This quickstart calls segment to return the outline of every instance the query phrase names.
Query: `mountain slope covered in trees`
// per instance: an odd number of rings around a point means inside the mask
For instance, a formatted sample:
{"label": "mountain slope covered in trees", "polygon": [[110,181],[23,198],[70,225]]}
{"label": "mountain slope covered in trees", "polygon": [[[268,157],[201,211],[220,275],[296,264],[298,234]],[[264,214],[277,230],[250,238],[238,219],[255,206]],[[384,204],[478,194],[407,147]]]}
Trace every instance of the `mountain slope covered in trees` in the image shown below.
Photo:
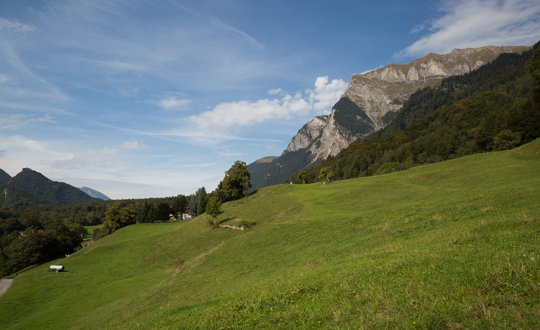
{"label": "mountain slope covered in trees", "polygon": [[37,197],[49,200],[63,205],[70,204],[76,204],[88,202],[96,200],[79,189],[63,182],[56,182],[49,179],[40,173],[27,168],[26,168],[10,180],[9,185],[23,189],[31,193]]}
{"label": "mountain slope covered in trees", "polygon": [[[334,172],[334,179],[343,179],[389,173],[418,165],[437,162],[476,153],[510,149],[540,137],[540,52],[538,42],[532,50],[517,54],[503,54],[489,64],[467,74],[445,78],[440,85],[434,88],[429,87],[416,91],[405,103],[392,122],[382,131],[369,137],[361,139],[336,155],[308,170],[309,177],[308,182],[317,181],[320,170],[325,167]],[[302,182],[295,175],[290,178],[295,182]]]}
{"label": "mountain slope covered in trees", "polygon": [[11,176],[7,173],[4,170],[0,169],[0,183],[7,183],[11,180]]}

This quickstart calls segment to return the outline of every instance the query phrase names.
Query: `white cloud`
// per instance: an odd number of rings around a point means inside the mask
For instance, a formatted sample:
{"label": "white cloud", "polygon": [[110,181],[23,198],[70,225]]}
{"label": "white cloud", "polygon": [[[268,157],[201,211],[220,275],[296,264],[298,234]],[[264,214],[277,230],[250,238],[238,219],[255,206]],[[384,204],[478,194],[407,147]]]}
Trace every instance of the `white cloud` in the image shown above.
{"label": "white cloud", "polygon": [[178,110],[183,109],[190,104],[191,104],[192,101],[188,99],[179,99],[178,100],[176,96],[166,96],[157,103],[157,105],[166,110]]}
{"label": "white cloud", "polygon": [[280,88],[276,88],[278,89],[272,89],[268,91],[268,94],[273,95],[278,94],[283,91],[282,90],[281,88]]}
{"label": "white cloud", "polygon": [[310,91],[309,99],[313,106],[315,110],[328,110],[329,106],[331,108],[339,99],[342,94],[343,94],[347,87],[347,83],[340,79],[340,80],[335,79],[328,83],[328,76],[324,77],[318,77],[315,83],[316,87],[314,91]]}
{"label": "white cloud", "polygon": [[399,52],[394,56],[417,56],[432,52],[443,54],[448,52],[455,48],[479,47],[489,45],[531,45],[540,39],[540,2],[536,0],[459,0],[457,1],[447,1],[441,10],[444,14],[439,18],[434,20],[430,25],[428,34],[422,37],[410,46]]}
{"label": "white cloud", "polygon": [[146,148],[146,145],[133,139],[132,140],[124,142],[123,144],[119,145],[120,148],[127,149],[141,149]]}
{"label": "white cloud", "polygon": [[306,115],[314,111],[321,113],[328,113],[330,107],[336,102],[346,89],[347,85],[344,81],[335,79],[328,83],[328,77],[317,77],[314,90],[305,90],[310,95],[305,98],[294,98],[289,95],[284,96],[281,100],[277,99],[271,100],[267,99],[263,99],[253,102],[244,100],[240,101],[218,104],[213,110],[204,112],[198,115],[191,116],[190,120],[194,122],[199,128],[220,127],[232,127],[247,126],[264,122],[269,120],[280,119],[288,119],[298,115]]}
{"label": "white cloud", "polygon": [[26,24],[20,23],[16,20],[9,20],[4,18],[0,18],[0,30],[11,30],[17,32],[33,32],[37,29],[36,28],[32,26]]}

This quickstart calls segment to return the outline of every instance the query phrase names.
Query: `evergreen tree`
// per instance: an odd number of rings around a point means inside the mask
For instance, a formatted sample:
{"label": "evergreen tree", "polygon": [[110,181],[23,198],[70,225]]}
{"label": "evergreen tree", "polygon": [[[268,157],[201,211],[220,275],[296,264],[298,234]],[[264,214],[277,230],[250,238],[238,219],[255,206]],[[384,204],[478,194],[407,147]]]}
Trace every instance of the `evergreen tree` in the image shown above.
{"label": "evergreen tree", "polygon": [[185,195],[178,195],[176,199],[174,201],[172,205],[172,207],[175,213],[180,215],[180,219],[183,220],[183,214],[188,206],[188,201]]}
{"label": "evergreen tree", "polygon": [[196,194],[193,194],[189,196],[189,200],[188,209],[190,215],[195,216],[197,215],[198,209],[198,199]]}
{"label": "evergreen tree", "polygon": [[156,210],[156,219],[159,220],[164,221],[168,221],[170,218],[170,214],[173,213],[173,210],[167,202],[160,202],[157,207]]}
{"label": "evergreen tree", "polygon": [[199,201],[198,209],[198,213],[199,215],[205,213],[206,211],[208,198],[206,194],[207,193],[203,194],[202,194]]}

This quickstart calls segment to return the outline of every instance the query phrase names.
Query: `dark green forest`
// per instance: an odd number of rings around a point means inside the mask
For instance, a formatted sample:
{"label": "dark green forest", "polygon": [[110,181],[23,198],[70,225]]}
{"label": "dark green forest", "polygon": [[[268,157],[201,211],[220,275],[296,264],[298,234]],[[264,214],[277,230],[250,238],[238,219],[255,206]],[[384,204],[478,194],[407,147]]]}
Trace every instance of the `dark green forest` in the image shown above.
{"label": "dark green forest", "polygon": [[[383,130],[357,141],[336,155],[309,169],[307,182],[317,182],[321,169],[326,168],[333,173],[336,180],[390,173],[420,165],[438,162],[477,153],[511,149],[540,137],[540,52],[538,42],[531,50],[518,54],[509,53],[500,55],[497,59],[467,74],[445,78],[434,88],[429,87],[416,91],[404,104],[391,123]],[[288,181],[303,183],[296,173]]]}

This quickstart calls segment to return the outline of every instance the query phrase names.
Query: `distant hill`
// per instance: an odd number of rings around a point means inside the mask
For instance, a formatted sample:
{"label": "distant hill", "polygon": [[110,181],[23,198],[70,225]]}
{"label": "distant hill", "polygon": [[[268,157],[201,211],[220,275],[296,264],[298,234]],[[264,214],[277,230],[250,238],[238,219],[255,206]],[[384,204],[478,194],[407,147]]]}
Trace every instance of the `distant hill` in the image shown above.
{"label": "distant hill", "polygon": [[79,189],[84,192],[88,195],[92,197],[104,200],[110,200],[110,198],[104,194],[98,191],[85,186],[81,188],[79,188]]}
{"label": "distant hill", "polygon": [[32,170],[28,168],[24,168],[23,170],[9,181],[9,185],[23,189],[31,193],[37,197],[45,199],[62,205],[84,203],[94,201],[96,200],[77,188],[65,183],[52,181],[40,173]]}
{"label": "distant hill", "polygon": [[11,180],[11,176],[7,173],[4,170],[0,169],[0,183],[7,183]]}

